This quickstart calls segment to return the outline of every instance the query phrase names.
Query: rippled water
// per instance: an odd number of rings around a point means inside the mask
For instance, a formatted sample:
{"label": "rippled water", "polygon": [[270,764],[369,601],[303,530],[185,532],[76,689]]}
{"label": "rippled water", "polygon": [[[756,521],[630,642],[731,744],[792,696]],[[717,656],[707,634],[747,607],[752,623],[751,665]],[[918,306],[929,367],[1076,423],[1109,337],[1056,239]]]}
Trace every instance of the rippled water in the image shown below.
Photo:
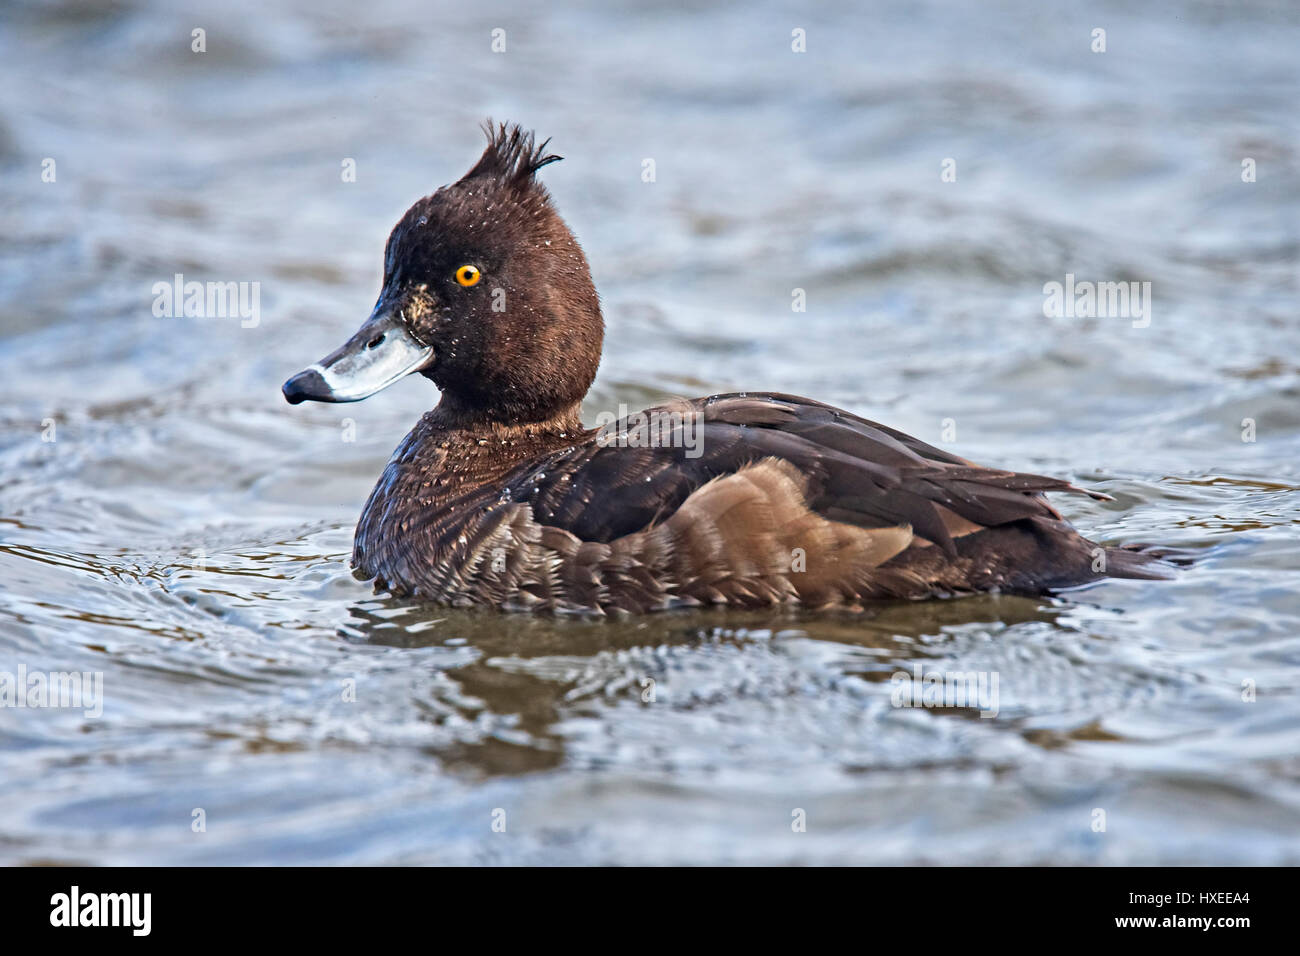
{"label": "rippled water", "polygon": [[[671,14],[652,2],[550,6],[306,3],[11,3],[0,27],[0,670],[102,672],[103,716],[72,709],[0,708],[0,863],[499,862],[1300,863],[1300,330],[1296,309],[1300,250],[1300,11],[1286,2],[1053,5],[850,4],[815,15],[793,6],[696,3]],[[1071,477],[1116,501],[1057,500],[1084,532],[1110,543],[1153,542],[1186,549],[1196,561],[1172,583],[1116,582],[1052,600],[995,597],[883,607],[863,616],[697,613],[600,624],[430,610],[375,595],[346,569],[353,523],[389,453],[436,392],[416,379],[354,407],[287,407],[279,383],[353,332],[374,301],[387,229],[414,199],[465,170],[482,145],[476,125],[487,114],[537,127],[567,158],[544,176],[590,256],[609,322],[606,361],[587,412],[747,386],[827,399],[983,462]],[[999,715],[892,707],[891,674],[914,667],[999,675]],[[260,282],[260,322],[155,318],[151,287],[179,272],[188,279]],[[1152,320],[1044,318],[1043,286],[1065,278],[1152,282]],[[1107,52],[1090,51],[1092,28],[1107,30]],[[790,51],[792,29],[807,30],[807,53]],[[207,52],[191,52],[192,29],[206,29]],[[791,312],[792,289],[806,290],[807,313]]]}

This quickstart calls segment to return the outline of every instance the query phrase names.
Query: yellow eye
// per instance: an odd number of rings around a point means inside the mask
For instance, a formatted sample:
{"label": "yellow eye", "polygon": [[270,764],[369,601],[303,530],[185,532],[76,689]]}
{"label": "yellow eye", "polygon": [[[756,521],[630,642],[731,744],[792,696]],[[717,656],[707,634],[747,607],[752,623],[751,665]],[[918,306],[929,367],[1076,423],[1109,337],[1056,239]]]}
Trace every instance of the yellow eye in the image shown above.
{"label": "yellow eye", "polygon": [[463,265],[457,269],[455,274],[456,280],[462,287],[469,287],[475,285],[481,278],[481,273],[479,269],[472,265]]}

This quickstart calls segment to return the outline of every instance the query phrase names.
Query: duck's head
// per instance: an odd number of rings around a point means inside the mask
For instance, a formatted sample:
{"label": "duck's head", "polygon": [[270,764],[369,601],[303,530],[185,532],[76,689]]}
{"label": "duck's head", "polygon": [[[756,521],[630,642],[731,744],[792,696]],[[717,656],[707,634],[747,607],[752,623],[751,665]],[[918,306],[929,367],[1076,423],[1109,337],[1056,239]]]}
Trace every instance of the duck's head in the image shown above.
{"label": "duck's head", "polygon": [[585,255],[535,175],[540,168],[558,159],[517,126],[487,125],[489,145],[475,166],[460,180],[415,203],[392,230],[385,250],[383,287],[371,315],[342,347],[287,381],[282,390],[290,404],[304,401],[343,402],[362,400],[415,371],[432,380],[443,393],[440,408],[457,417],[514,424],[546,420],[575,409],[593,381],[600,357],[604,325]]}

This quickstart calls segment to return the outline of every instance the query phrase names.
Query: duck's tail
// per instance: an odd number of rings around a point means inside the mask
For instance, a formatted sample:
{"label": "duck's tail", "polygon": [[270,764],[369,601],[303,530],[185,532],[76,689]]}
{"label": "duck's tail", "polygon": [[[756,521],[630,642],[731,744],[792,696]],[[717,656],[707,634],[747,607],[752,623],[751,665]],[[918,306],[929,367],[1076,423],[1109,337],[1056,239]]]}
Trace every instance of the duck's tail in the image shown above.
{"label": "duck's tail", "polygon": [[1042,593],[1087,585],[1108,578],[1159,580],[1172,578],[1178,569],[1166,559],[1170,552],[1143,546],[1107,547],[1083,537],[1065,521],[1045,518],[1032,518],[993,528],[958,540],[958,548],[976,558],[975,567],[988,572],[1001,589],[1026,593]]}
{"label": "duck's tail", "polygon": [[1102,560],[1098,562],[1101,568],[1099,577],[1154,580],[1167,580],[1172,578],[1177,570],[1167,559],[1167,555],[1159,553],[1153,549],[1145,549],[1140,546],[1102,548]]}

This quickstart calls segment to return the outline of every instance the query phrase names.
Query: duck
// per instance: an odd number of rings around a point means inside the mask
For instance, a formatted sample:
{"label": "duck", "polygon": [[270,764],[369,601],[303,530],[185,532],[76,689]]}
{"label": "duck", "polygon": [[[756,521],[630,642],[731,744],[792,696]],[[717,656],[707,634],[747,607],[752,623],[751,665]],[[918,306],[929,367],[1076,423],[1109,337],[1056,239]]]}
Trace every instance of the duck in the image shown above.
{"label": "duck", "polygon": [[708,606],[861,610],[875,602],[950,597],[985,592],[1042,595],[1111,578],[1165,578],[1158,560],[1142,550],[1101,546],[1076,532],[1044,496],[1050,491],[1110,499],[1064,480],[975,464],[899,431],[819,401],[779,392],[738,392],[665,403],[591,429],[583,425],[582,405],[601,361],[605,322],[586,256],[537,174],[560,158],[519,125],[487,122],[487,148],[464,176],[414,203],[391,231],[384,251],[382,290],[368,319],[340,348],[283,383],[287,402],[355,402],[416,373],[436,385],[440,398],[398,446],[362,509],[351,558],[355,574],[395,596],[439,605],[557,613],[630,614]]}

